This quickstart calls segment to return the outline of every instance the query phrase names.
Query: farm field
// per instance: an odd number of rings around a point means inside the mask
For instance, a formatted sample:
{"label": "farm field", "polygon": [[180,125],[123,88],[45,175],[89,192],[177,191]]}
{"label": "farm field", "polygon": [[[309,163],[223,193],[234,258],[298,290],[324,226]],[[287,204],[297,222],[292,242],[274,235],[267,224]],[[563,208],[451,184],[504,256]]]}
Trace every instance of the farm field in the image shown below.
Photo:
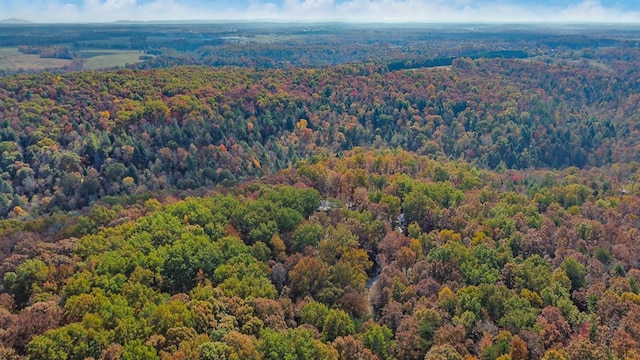
{"label": "farm field", "polygon": [[114,50],[88,50],[79,52],[86,59],[83,68],[89,70],[124,66],[128,64],[136,63],[141,61],[139,57],[145,54],[139,51]]}
{"label": "farm field", "polygon": [[49,68],[58,68],[68,64],[72,61],[64,59],[42,58],[35,54],[24,54],[18,51],[17,48],[12,48],[6,47],[4,48],[0,48],[0,70],[11,70],[15,71],[20,69],[27,70],[43,70]]}

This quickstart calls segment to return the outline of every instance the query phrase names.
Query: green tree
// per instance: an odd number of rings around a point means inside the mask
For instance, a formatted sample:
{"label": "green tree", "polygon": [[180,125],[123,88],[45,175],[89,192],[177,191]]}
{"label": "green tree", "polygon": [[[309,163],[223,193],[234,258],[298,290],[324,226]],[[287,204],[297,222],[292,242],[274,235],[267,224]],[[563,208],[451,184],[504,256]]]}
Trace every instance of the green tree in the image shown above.
{"label": "green tree", "polygon": [[156,351],[153,347],[148,345],[144,345],[141,340],[135,340],[125,344],[121,357],[122,360],[137,360],[142,359],[155,360],[159,359]]}
{"label": "green tree", "polygon": [[10,293],[14,295],[16,304],[20,307],[27,305],[31,297],[41,291],[44,282],[49,277],[50,269],[43,261],[35,259],[28,259],[18,266],[15,272],[9,272],[5,274],[3,279],[5,288],[9,290]]}
{"label": "green tree", "polygon": [[290,208],[280,208],[276,214],[276,222],[280,230],[284,232],[288,232],[294,230],[303,220],[302,214],[298,211]]}
{"label": "green tree", "polygon": [[300,318],[302,323],[306,323],[314,326],[320,331],[322,331],[324,323],[326,317],[329,312],[329,308],[323,303],[312,300],[303,307],[300,314]]}
{"label": "green tree", "polygon": [[308,224],[304,224],[298,227],[293,237],[293,246],[295,250],[302,251],[308,246],[316,247],[320,241],[323,237],[325,232],[323,227],[321,225],[313,223]]}
{"label": "green tree", "polygon": [[183,234],[180,239],[169,246],[163,247],[159,252],[164,260],[162,271],[165,289],[171,292],[183,292],[193,288],[198,280],[197,275],[201,269],[205,274],[212,274],[216,268],[220,263],[220,254],[207,236],[195,236],[191,234]]}
{"label": "green tree", "polygon": [[200,360],[228,360],[232,349],[226,344],[222,342],[206,342],[198,346],[198,355]]}
{"label": "green tree", "polygon": [[90,327],[88,328],[79,323],[73,323],[57,329],[50,330],[41,335],[34,337],[27,347],[27,354],[30,359],[58,359],[62,360],[71,359],[84,359],[89,357],[98,358],[103,350],[110,342],[109,335],[102,331]]}
{"label": "green tree", "polygon": [[393,336],[393,332],[387,327],[384,325],[372,324],[367,327],[363,336],[363,340],[366,347],[369,349],[381,359],[384,360],[392,358],[391,351],[394,347]]}
{"label": "green tree", "polygon": [[162,334],[166,333],[168,329],[178,326],[192,327],[194,324],[193,312],[188,308],[186,304],[178,299],[176,299],[163,304],[158,305],[149,316],[148,320],[148,324],[154,329],[155,333]]}
{"label": "green tree", "polygon": [[224,264],[215,269],[213,276],[213,281],[219,283],[219,287],[229,296],[238,296],[242,298],[251,297],[255,297],[274,298],[276,294],[275,287],[267,277],[267,265],[259,262],[252,256],[248,254],[241,254],[231,259]]}
{"label": "green tree", "polygon": [[331,309],[326,316],[323,326],[323,336],[326,341],[332,341],[336,338],[340,336],[345,336],[350,335],[355,333],[355,326],[352,319],[345,311],[338,309]]}
{"label": "green tree", "polygon": [[585,278],[587,271],[584,265],[572,257],[568,257],[562,262],[561,267],[564,271],[571,281],[571,290],[577,290],[583,287],[585,282]]}
{"label": "green tree", "polygon": [[301,329],[289,330],[281,332],[266,328],[262,331],[257,346],[258,351],[263,355],[265,360],[305,360],[309,359],[328,360],[338,360],[338,355],[336,350],[318,340],[314,339],[313,333],[309,331]]}
{"label": "green tree", "polygon": [[406,221],[409,225],[414,222],[418,224],[423,232],[429,232],[434,229],[436,224],[438,211],[436,203],[421,191],[415,190],[407,194],[404,200],[403,206]]}

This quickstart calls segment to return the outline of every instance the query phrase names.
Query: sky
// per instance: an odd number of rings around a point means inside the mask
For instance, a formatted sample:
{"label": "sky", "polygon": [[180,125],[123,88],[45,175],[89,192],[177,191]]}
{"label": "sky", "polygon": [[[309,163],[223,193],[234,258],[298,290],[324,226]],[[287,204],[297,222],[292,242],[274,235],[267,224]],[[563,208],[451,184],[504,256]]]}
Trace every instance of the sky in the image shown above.
{"label": "sky", "polygon": [[219,0],[0,0],[0,19],[17,18],[37,22],[53,23],[58,22],[108,22],[120,20],[265,20],[295,22],[302,21],[392,22],[432,22],[437,23],[450,22],[457,23],[480,22],[503,23],[528,22],[583,23],[627,23],[640,24],[640,0],[634,0],[233,0],[229,1]]}

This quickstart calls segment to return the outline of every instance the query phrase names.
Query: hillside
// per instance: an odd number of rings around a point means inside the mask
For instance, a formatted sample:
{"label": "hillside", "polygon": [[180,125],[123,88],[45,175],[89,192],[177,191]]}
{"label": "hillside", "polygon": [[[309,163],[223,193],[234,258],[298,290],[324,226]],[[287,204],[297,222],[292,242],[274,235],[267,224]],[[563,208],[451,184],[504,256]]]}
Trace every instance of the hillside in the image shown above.
{"label": "hillside", "polygon": [[27,354],[30,359],[68,358],[229,359],[438,359],[446,352],[450,358],[581,359],[586,352],[596,359],[633,358],[638,350],[639,281],[637,232],[639,197],[603,190],[613,172],[609,169],[493,173],[459,161],[439,161],[402,151],[348,151],[342,159],[331,157],[300,163],[294,168],[234,189],[228,194],[215,193],[205,197],[150,199],[130,205],[95,206],[85,217],[3,223],[2,237],[12,253],[2,263],[4,294],[0,294],[3,354]]}
{"label": "hillside", "polygon": [[461,159],[488,169],[558,168],[599,166],[638,161],[637,105],[640,74],[632,57],[627,61],[613,62],[610,68],[499,59],[456,60],[451,68],[423,68],[390,72],[373,64],[345,65],[321,69],[255,70],[240,68],[175,67],[167,69],[27,75],[0,78],[0,167],[1,177],[0,216],[7,216],[17,207],[32,214],[78,209],[101,197],[233,184],[240,180],[272,173],[310,156],[339,153],[356,147],[375,148],[400,148],[438,158]]}

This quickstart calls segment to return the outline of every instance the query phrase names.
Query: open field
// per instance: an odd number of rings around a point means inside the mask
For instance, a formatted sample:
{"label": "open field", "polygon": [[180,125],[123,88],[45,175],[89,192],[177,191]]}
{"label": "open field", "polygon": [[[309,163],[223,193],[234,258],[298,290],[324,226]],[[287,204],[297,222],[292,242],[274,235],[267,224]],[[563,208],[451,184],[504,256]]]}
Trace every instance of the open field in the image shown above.
{"label": "open field", "polygon": [[61,67],[69,63],[71,60],[47,58],[41,58],[37,55],[33,54],[24,54],[18,51],[17,48],[0,48],[0,70],[17,70],[21,69],[28,70],[42,70],[48,68],[52,68]]}
{"label": "open field", "polygon": [[[0,48],[0,70],[17,70],[21,69],[28,70],[42,70],[48,68],[60,68],[70,63],[70,60],[49,58],[41,58],[35,54],[24,54],[12,47]],[[84,69],[97,69],[123,66],[127,64],[140,62],[140,56],[145,54],[138,51],[114,50],[85,50],[80,53],[86,60],[84,65]]]}
{"label": "open field", "polygon": [[85,69],[95,69],[117,67],[128,64],[140,62],[140,56],[145,55],[143,52],[137,51],[113,50],[87,50],[85,51],[81,51],[81,55],[86,59],[84,66]]}

